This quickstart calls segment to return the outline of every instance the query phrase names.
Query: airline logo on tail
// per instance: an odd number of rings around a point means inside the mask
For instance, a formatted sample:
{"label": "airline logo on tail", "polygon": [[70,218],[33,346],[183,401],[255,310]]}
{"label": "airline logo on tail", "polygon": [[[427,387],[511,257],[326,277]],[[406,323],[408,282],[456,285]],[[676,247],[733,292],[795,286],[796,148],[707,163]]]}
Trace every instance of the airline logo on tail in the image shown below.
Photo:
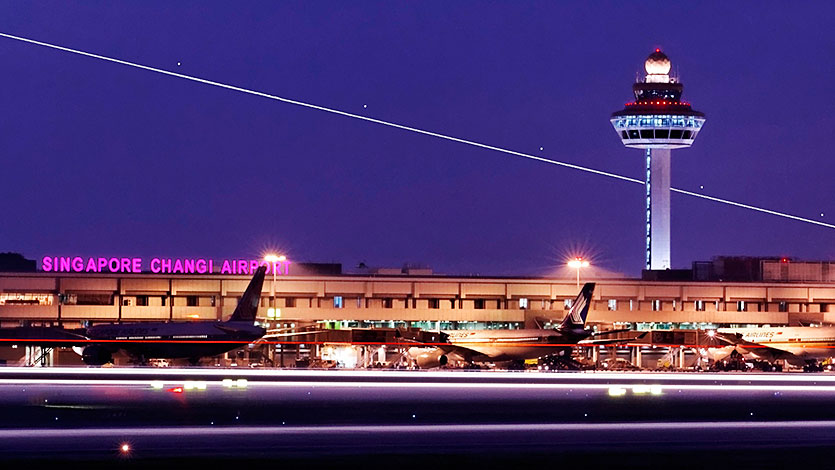
{"label": "airline logo on tail", "polygon": [[568,329],[575,330],[584,328],[590,305],[591,297],[596,284],[587,282],[572,305],[570,310],[560,325],[560,329]]}

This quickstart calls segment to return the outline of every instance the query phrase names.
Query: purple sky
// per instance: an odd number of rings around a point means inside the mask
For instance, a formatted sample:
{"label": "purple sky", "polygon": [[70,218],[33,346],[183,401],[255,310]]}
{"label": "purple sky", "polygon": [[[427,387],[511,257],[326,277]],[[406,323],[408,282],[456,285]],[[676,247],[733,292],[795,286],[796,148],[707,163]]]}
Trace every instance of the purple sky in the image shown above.
{"label": "purple sky", "polygon": [[[668,54],[685,87],[684,98],[708,118],[693,148],[673,152],[673,186],[835,223],[835,119],[829,109],[835,101],[832,79],[835,63],[834,4],[830,2],[246,2],[165,2],[5,2],[0,5],[1,31],[560,160],[642,179],[641,151],[625,149],[607,119],[631,97],[631,86],[646,56],[657,46]],[[580,251],[605,269],[636,277],[643,266],[643,186],[588,174],[0,38],[0,159],[2,163],[0,249],[39,259],[44,255],[257,257],[267,248],[279,248],[293,260],[400,267],[404,262],[426,264],[443,273],[542,275]],[[808,259],[835,259],[834,230],[673,194],[672,251],[674,268],[717,255],[782,255]]]}

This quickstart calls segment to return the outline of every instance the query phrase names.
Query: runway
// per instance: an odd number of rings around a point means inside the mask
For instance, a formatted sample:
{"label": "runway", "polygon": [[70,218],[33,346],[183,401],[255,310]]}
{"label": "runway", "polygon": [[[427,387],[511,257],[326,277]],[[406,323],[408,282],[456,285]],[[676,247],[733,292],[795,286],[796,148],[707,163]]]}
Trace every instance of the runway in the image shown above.
{"label": "runway", "polygon": [[744,466],[751,461],[766,467],[791,454],[796,459],[831,453],[835,437],[835,374],[590,373],[474,372],[307,370],[23,368],[0,368],[0,459],[38,464],[54,459],[73,459],[89,464],[119,461],[140,462],[225,459],[253,461],[280,459],[322,463],[398,462],[400,466],[432,464],[436,459],[474,464],[568,461],[628,464],[646,468],[648,454],[664,460],[709,453]]}

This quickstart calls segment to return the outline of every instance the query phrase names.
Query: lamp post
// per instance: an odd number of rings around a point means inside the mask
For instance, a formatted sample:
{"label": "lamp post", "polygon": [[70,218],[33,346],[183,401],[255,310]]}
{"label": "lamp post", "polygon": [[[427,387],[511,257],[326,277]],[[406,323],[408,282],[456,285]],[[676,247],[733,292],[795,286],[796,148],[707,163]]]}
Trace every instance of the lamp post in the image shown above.
{"label": "lamp post", "polygon": [[285,261],[286,257],[282,255],[269,254],[264,257],[264,260],[272,264],[272,269],[273,281],[271,287],[271,307],[275,308],[275,295],[276,293],[275,288],[277,269],[277,263]]}
{"label": "lamp post", "polygon": [[[277,310],[275,303],[276,288],[275,290],[277,268],[277,264],[286,260],[285,255],[267,254],[264,258],[265,261],[272,264],[272,270],[273,280],[271,286],[271,306],[268,310],[268,318],[272,317],[273,319],[278,318],[276,314]],[[280,357],[280,366],[283,367],[284,363],[283,344],[282,344],[279,351]],[[270,358],[274,360],[274,355]],[[272,311],[272,315],[270,315],[270,310]]]}
{"label": "lamp post", "polygon": [[577,278],[576,276],[577,282],[577,286],[579,289],[580,277],[580,269],[587,267],[590,265],[588,261],[583,259],[582,257],[577,257],[567,262],[567,265],[572,268],[576,268]]}

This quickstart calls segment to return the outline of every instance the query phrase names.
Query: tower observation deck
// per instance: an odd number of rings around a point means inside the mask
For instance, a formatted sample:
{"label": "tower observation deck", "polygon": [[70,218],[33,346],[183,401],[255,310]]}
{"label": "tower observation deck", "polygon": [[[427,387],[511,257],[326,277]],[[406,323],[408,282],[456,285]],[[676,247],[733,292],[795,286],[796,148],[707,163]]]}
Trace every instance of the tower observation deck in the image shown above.
{"label": "tower observation deck", "polygon": [[671,268],[670,239],[670,192],[671,150],[690,147],[706,121],[704,114],[693,110],[689,103],[681,101],[683,86],[676,77],[670,77],[671,64],[669,58],[657,48],[646,60],[644,66],[646,73],[644,81],[633,84],[634,102],[627,103],[624,109],[611,114],[611,123],[626,147],[645,149],[646,169],[646,269],[662,270]]}

